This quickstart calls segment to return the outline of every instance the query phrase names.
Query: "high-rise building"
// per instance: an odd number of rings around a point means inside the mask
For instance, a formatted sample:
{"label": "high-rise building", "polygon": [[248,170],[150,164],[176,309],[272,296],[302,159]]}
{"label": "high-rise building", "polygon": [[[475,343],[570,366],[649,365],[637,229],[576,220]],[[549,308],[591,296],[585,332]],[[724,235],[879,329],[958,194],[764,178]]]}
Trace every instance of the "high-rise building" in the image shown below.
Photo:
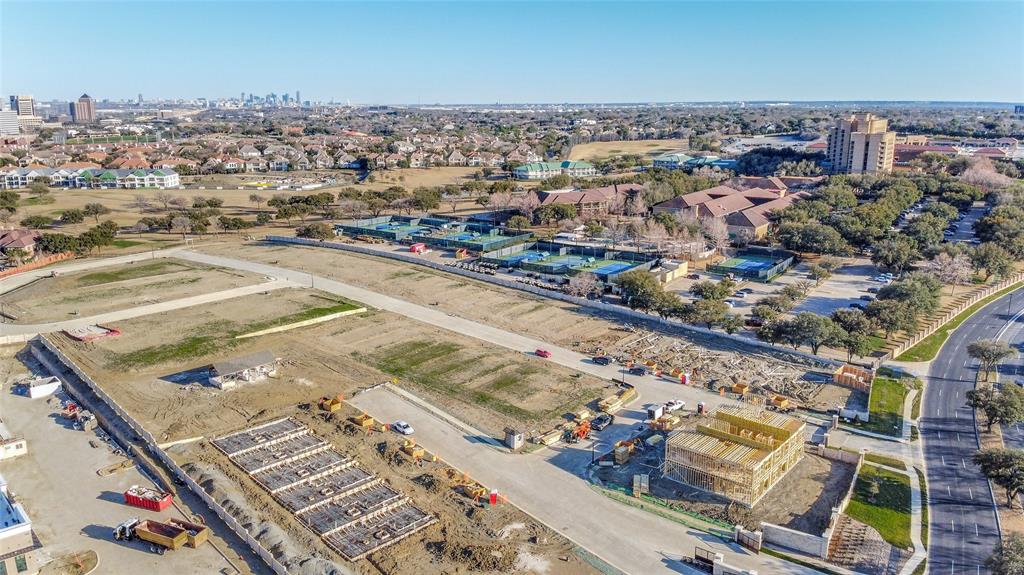
{"label": "high-rise building", "polygon": [[144,105],[143,104],[143,97],[142,93],[140,93],[138,94],[137,103],[140,106]]}
{"label": "high-rise building", "polygon": [[302,104],[301,96],[300,95],[300,91],[297,90],[295,94],[295,98],[297,105],[301,106]]}
{"label": "high-rise building", "polygon": [[32,95],[12,95],[10,98],[11,109],[15,111],[20,116],[34,116],[34,105]]}
{"label": "high-rise building", "polygon": [[13,110],[0,110],[0,136],[15,135],[19,134],[20,130],[17,112]]}
{"label": "high-rise building", "polygon": [[96,118],[95,111],[95,102],[89,95],[83,94],[77,101],[70,103],[69,108],[73,122],[77,124],[86,124],[95,122]]}
{"label": "high-rise building", "polygon": [[827,157],[831,161],[832,171],[836,173],[859,174],[865,173],[888,172],[892,170],[895,144],[895,132],[888,131],[886,120],[869,113],[853,114],[848,119],[838,119],[828,135]]}

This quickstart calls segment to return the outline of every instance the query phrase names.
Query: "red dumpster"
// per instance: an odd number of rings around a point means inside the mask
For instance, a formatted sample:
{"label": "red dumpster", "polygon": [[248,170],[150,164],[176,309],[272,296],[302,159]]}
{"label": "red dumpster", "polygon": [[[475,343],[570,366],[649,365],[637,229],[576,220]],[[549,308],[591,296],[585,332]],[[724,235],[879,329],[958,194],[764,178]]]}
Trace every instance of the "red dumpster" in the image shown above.
{"label": "red dumpster", "polygon": [[410,252],[420,254],[424,253],[426,251],[426,247],[425,243],[415,243],[410,246]]}
{"label": "red dumpster", "polygon": [[172,494],[165,492],[161,492],[151,488],[143,486],[134,485],[124,492],[124,498],[126,504],[145,509],[155,511],[161,511],[167,508],[172,503]]}

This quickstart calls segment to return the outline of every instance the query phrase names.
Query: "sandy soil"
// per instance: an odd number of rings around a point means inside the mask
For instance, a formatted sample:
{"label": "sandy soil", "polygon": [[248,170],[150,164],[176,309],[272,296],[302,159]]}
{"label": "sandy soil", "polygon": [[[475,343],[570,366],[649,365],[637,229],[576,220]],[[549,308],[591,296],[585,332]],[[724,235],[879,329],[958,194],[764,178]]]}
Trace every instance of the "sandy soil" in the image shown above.
{"label": "sandy soil", "polygon": [[651,158],[663,154],[688,149],[688,142],[684,140],[667,139],[662,140],[611,141],[607,142],[594,142],[576,145],[570,150],[569,160],[595,160],[626,155],[639,155]]}
{"label": "sandy soil", "polygon": [[456,490],[459,474],[442,463],[415,463],[399,450],[401,440],[398,436],[375,433],[367,436],[345,420],[357,412],[342,410],[328,421],[317,411],[290,406],[281,413],[293,416],[348,455],[357,459],[362,467],[384,478],[390,485],[411,498],[416,505],[439,518],[438,523],[356,563],[349,563],[332,551],[215,448],[204,442],[173,448],[174,456],[203,486],[220,500],[230,500],[229,506],[243,523],[253,525],[261,534],[260,539],[298,573],[303,575],[326,574],[334,567],[360,574],[525,573],[556,575],[597,573],[574,553],[572,544],[510,505],[492,507],[474,502]]}
{"label": "sandy soil", "polygon": [[179,260],[163,259],[122,266],[102,268],[73,274],[42,278],[32,283],[1,296],[2,311],[10,317],[17,317],[17,323],[32,323],[70,319],[76,315],[85,316],[255,284],[263,280],[259,276],[239,271],[200,265]]}
{"label": "sandy soil", "polygon": [[[562,421],[564,414],[603,395],[606,382],[565,368],[386,312],[375,310],[292,331],[242,340],[232,339],[235,334],[252,331],[252,326],[316,305],[324,305],[323,295],[308,289],[287,289],[118,322],[123,335],[86,344],[55,335],[62,347],[104,384],[109,392],[160,438],[181,439],[239,427],[252,419],[277,414],[283,407],[327,395],[346,393],[396,377],[403,384],[485,431],[499,436],[506,425],[535,430]],[[215,361],[263,350],[273,351],[284,363],[277,380],[222,391],[203,384],[206,366]]]}
{"label": "sandy soil", "polygon": [[[657,359],[662,367],[677,367],[700,377],[699,383],[711,385],[747,382],[767,393],[781,393],[816,407],[820,403],[828,408],[845,404],[850,394],[845,388],[802,380],[809,368],[806,364],[792,361],[792,356],[781,353],[775,355],[745,347],[739,350],[730,340],[702,338],[698,340],[680,334],[654,335],[654,339],[639,340],[649,334],[640,326],[626,326],[618,319],[599,315],[572,305],[420,267],[352,253],[294,246],[238,245],[224,243],[199,247],[200,251],[267,263],[286,260],[290,267],[341,281],[423,305],[435,306],[449,313],[547,341],[585,353],[605,353],[643,359]],[[823,387],[828,390],[820,402],[813,400]]]}

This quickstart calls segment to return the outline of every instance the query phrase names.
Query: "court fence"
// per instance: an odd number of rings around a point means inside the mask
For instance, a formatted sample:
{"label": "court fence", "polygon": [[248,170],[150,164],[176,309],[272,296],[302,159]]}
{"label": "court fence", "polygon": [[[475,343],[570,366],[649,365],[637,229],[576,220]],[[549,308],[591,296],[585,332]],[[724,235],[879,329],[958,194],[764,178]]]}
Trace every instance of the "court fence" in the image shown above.
{"label": "court fence", "polygon": [[707,266],[707,272],[725,275],[731,273],[744,279],[761,282],[768,282],[782,274],[794,264],[796,255],[787,251],[768,248],[753,247],[736,251],[731,259],[766,259],[776,263],[766,267],[760,267],[749,269],[719,264]]}

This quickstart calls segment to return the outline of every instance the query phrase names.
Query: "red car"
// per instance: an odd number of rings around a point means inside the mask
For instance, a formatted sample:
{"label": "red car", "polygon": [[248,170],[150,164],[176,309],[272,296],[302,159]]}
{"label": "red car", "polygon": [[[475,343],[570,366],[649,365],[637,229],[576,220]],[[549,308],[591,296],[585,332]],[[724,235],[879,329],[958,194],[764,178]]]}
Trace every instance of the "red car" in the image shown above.
{"label": "red car", "polygon": [[545,358],[550,358],[552,354],[551,353],[550,351],[543,349],[538,348],[535,352],[535,353],[538,357]]}

